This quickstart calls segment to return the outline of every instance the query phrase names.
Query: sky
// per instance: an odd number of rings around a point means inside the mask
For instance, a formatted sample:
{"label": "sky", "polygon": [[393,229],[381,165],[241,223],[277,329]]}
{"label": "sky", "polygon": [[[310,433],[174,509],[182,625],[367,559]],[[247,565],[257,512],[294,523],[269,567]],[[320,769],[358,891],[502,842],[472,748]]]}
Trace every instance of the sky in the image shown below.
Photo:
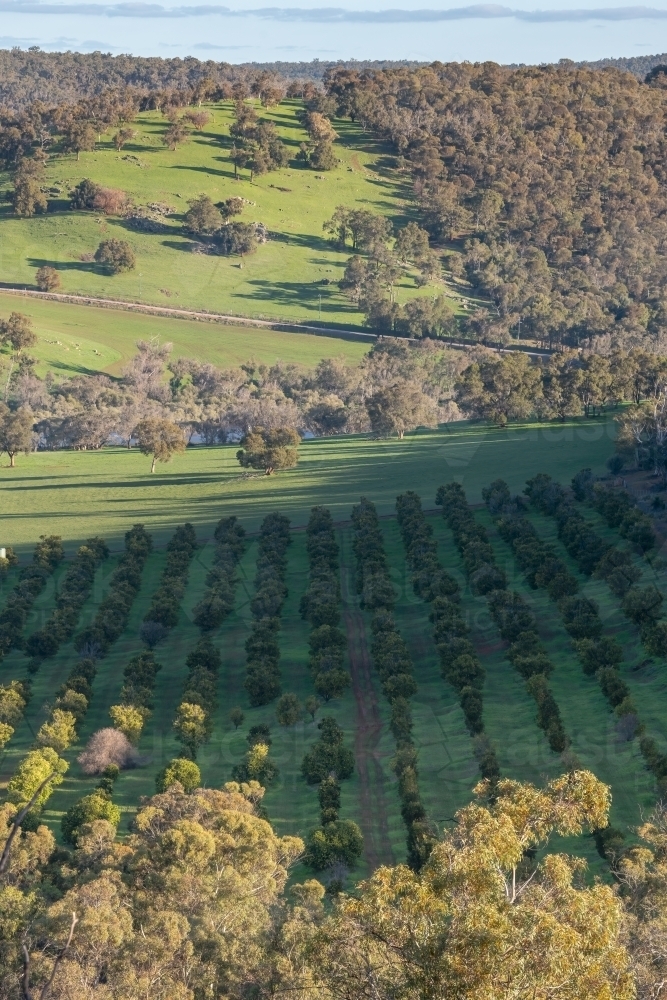
{"label": "sky", "polygon": [[636,56],[667,52],[667,0],[657,0],[653,6],[609,6],[601,0],[536,0],[510,0],[511,6],[491,3],[457,7],[438,0],[334,0],[343,6],[329,6],[309,0],[291,0],[295,7],[261,7],[262,0],[153,0],[0,0],[0,48],[37,46],[46,50],[95,51],[163,56],[188,56],[230,62],[358,59],[463,60],[508,63],[534,63]]}

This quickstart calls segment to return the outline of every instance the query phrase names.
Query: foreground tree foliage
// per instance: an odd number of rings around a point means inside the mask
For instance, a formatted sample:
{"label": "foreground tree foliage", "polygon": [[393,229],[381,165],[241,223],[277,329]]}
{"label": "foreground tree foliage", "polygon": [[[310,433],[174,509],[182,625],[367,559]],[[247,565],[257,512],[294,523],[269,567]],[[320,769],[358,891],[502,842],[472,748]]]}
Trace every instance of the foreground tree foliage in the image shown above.
{"label": "foreground tree foliage", "polygon": [[627,954],[619,941],[623,908],[611,887],[599,884],[587,887],[580,881],[585,863],[562,855],[547,855],[536,865],[525,854],[545,845],[551,834],[576,835],[605,823],[609,804],[609,791],[588,772],[575,772],[549,783],[544,790],[506,780],[498,782],[492,802],[488,781],[476,787],[477,801],[459,812],[455,826],[434,849],[420,876],[405,867],[382,868],[364,884],[357,899],[344,900],[320,934],[323,976],[334,994],[350,996],[435,997],[478,1000],[501,998],[567,998],[588,1000],[633,998],[634,990]]}
{"label": "foreground tree foliage", "polygon": [[[507,780],[480,783],[471,804],[460,811],[418,875],[407,867],[380,868],[350,896],[340,894],[328,913],[322,906],[324,887],[314,880],[285,889],[290,868],[304,850],[302,840],[277,836],[259,813],[263,790],[255,783],[230,783],[221,790],[193,788],[188,794],[171,774],[163,792],[142,803],[129,838],[119,844],[108,820],[95,818],[78,827],[74,849],[66,855],[46,827],[20,833],[10,846],[0,888],[0,995],[10,1000],[22,998],[23,944],[29,959],[32,990],[40,996],[75,921],[71,944],[55,970],[51,996],[59,1000],[106,998],[176,1000],[265,998],[285,993],[299,997],[410,1000],[623,1000],[657,997],[665,960],[650,951],[664,941],[665,819],[660,811],[639,831],[645,842],[630,851],[623,863],[623,890],[585,879],[585,862],[562,854],[543,853],[551,835],[575,836],[606,825],[610,793],[590,772],[574,771],[550,782],[542,789]],[[1,817],[10,825],[16,806],[6,802]]]}

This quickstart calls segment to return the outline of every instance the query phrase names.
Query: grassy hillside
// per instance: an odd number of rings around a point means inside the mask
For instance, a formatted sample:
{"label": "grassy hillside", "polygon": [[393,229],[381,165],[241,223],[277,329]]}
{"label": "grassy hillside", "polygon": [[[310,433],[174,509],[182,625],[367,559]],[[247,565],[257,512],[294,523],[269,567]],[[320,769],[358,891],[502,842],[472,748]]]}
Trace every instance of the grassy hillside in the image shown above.
{"label": "grassy hillside", "polygon": [[106,448],[96,452],[80,451],[39,452],[17,458],[17,468],[0,467],[0,502],[3,513],[1,545],[28,546],[44,533],[60,533],[69,544],[98,532],[115,544],[134,522],[141,522],[163,542],[178,523],[189,519],[203,537],[211,534],[214,523],[223,515],[238,514],[249,530],[256,530],[263,515],[279,508],[297,525],[305,525],[310,507],[321,502],[331,508],[335,521],[348,519],[350,507],[362,494],[374,499],[380,513],[392,513],[397,493],[414,488],[424,497],[425,507],[433,507],[437,485],[453,478],[463,483],[472,502],[481,500],[481,489],[495,478],[504,477],[515,491],[522,488],[527,478],[542,470],[565,482],[584,466],[600,472],[613,448],[614,425],[601,420],[576,419],[558,426],[528,423],[501,429],[461,422],[408,435],[404,440],[374,440],[367,435],[321,438],[302,442],[298,468],[269,477],[243,473],[235,458],[236,446],[194,447],[150,475],[150,460],[136,449]]}
{"label": "grassy hillside", "polygon": [[[172,152],[160,140],[170,123],[157,112],[141,114],[133,124],[139,135],[119,153],[106,133],[94,152],[52,157],[46,169],[51,200],[48,214],[24,220],[14,217],[8,202],[0,206],[0,282],[33,285],[35,270],[46,263],[59,269],[63,291],[236,314],[359,325],[362,317],[336,287],[349,253],[340,252],[326,239],[321,226],[339,204],[366,208],[388,216],[399,226],[408,221],[408,176],[393,169],[393,160],[352,122],[333,122],[341,138],[333,146],[340,162],[335,170],[320,174],[292,162],[287,168],[258,177],[251,185],[247,169],[236,181],[229,157],[232,104],[206,105],[213,117],[209,126]],[[242,220],[264,222],[271,234],[270,240],[247,259],[191,253],[193,241],[183,233],[181,222],[188,200],[204,192],[217,202],[235,195],[248,201]],[[139,232],[125,219],[104,217],[92,212],[71,212],[67,198],[69,190],[86,176],[101,185],[124,189],[138,205],[161,202],[171,205],[175,213],[166,217],[159,233]],[[113,277],[105,276],[94,263],[80,258],[91,255],[103,237],[127,238],[137,254],[137,270]],[[288,100],[269,112],[259,109],[262,117],[272,120],[293,157],[307,136],[294,116],[300,103]],[[416,290],[413,279],[403,278],[394,291],[399,303],[416,294],[433,294],[433,289]],[[0,186],[8,187],[9,177],[0,175]]]}
{"label": "grassy hillside", "polygon": [[[12,311],[18,311],[30,317],[39,340],[30,353],[39,361],[35,371],[42,377],[49,371],[60,377],[102,372],[113,376],[120,375],[123,367],[136,352],[136,340],[159,338],[161,342],[173,342],[173,356],[195,357],[221,368],[232,367],[253,357],[266,364],[281,361],[313,366],[322,358],[343,356],[351,362],[357,362],[369,348],[369,343],[328,336],[286,332],[247,326],[235,326],[168,318],[16,296],[0,292],[0,318],[4,318]],[[0,356],[9,359],[10,352],[8,347]]]}

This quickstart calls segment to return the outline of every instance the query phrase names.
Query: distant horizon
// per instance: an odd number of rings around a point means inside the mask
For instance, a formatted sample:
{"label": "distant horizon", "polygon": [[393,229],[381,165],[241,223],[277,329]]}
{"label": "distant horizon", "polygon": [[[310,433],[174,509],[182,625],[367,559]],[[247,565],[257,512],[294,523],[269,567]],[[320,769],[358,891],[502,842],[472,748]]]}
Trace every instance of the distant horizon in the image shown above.
{"label": "distant horizon", "polygon": [[555,63],[564,58],[579,62],[642,56],[667,50],[667,0],[657,4],[616,6],[589,1],[585,8],[567,0],[548,0],[538,6],[525,0],[511,4],[481,4],[423,7],[423,0],[401,0],[400,6],[380,6],[369,0],[349,0],[342,8],[317,4],[289,7],[261,7],[249,0],[238,0],[231,6],[214,3],[110,3],[99,0],[60,3],[49,0],[0,0],[3,22],[0,49],[39,47],[45,51],[100,52],[146,56],[211,58],[232,63],[325,60],[493,61],[503,64]]}

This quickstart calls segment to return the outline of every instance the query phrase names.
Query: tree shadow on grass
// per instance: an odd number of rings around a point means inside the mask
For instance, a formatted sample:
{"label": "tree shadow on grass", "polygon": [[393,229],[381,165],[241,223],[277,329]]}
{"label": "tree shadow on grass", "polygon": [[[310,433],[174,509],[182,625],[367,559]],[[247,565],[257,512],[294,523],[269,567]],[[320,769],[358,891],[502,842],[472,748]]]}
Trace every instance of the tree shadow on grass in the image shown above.
{"label": "tree shadow on grass", "polygon": [[[90,481],[77,475],[50,477],[39,477],[46,479],[46,483],[35,485],[35,478],[25,476],[22,483],[13,485],[3,484],[3,490],[11,492],[29,491],[97,489],[101,490],[118,489],[138,489],[148,487],[201,486],[210,485],[225,479],[224,474],[219,472],[207,474],[167,473],[158,472],[154,474],[147,473],[129,480],[115,480]],[[123,499],[108,498],[108,503],[125,503]],[[133,449],[135,455],[137,449]]]}
{"label": "tree shadow on grass", "polygon": [[266,301],[291,306],[310,304],[316,309],[318,304],[318,299],[322,286],[315,283],[285,282],[271,282],[261,279],[257,279],[247,282],[253,291],[246,293],[238,292],[234,293],[234,298],[247,299],[253,301]]}
{"label": "tree shadow on grass", "polygon": [[203,173],[209,175],[225,177],[233,176],[233,165],[229,171],[228,171],[202,166],[179,164],[175,164],[170,167],[170,169]]}
{"label": "tree shadow on grass", "polygon": [[66,272],[71,271],[80,271],[108,276],[106,271],[94,262],[82,261],[69,261],[65,262],[39,258],[27,258],[27,263],[32,266],[38,268],[45,266],[51,267],[58,271]]}
{"label": "tree shadow on grass", "polygon": [[[189,242],[184,238],[183,242],[177,242],[174,240],[165,240],[161,241],[161,246],[178,251],[192,254],[195,245],[207,242],[203,238]],[[214,248],[210,254],[199,254],[199,256],[206,257],[221,257],[226,255],[219,254],[215,248],[214,244],[209,244]]]}
{"label": "tree shadow on grass", "polygon": [[293,233],[277,231],[271,231],[269,239],[273,242],[278,242],[290,246],[302,248],[306,248],[319,253],[330,252],[337,249],[336,245],[328,239],[310,234],[300,233]]}

